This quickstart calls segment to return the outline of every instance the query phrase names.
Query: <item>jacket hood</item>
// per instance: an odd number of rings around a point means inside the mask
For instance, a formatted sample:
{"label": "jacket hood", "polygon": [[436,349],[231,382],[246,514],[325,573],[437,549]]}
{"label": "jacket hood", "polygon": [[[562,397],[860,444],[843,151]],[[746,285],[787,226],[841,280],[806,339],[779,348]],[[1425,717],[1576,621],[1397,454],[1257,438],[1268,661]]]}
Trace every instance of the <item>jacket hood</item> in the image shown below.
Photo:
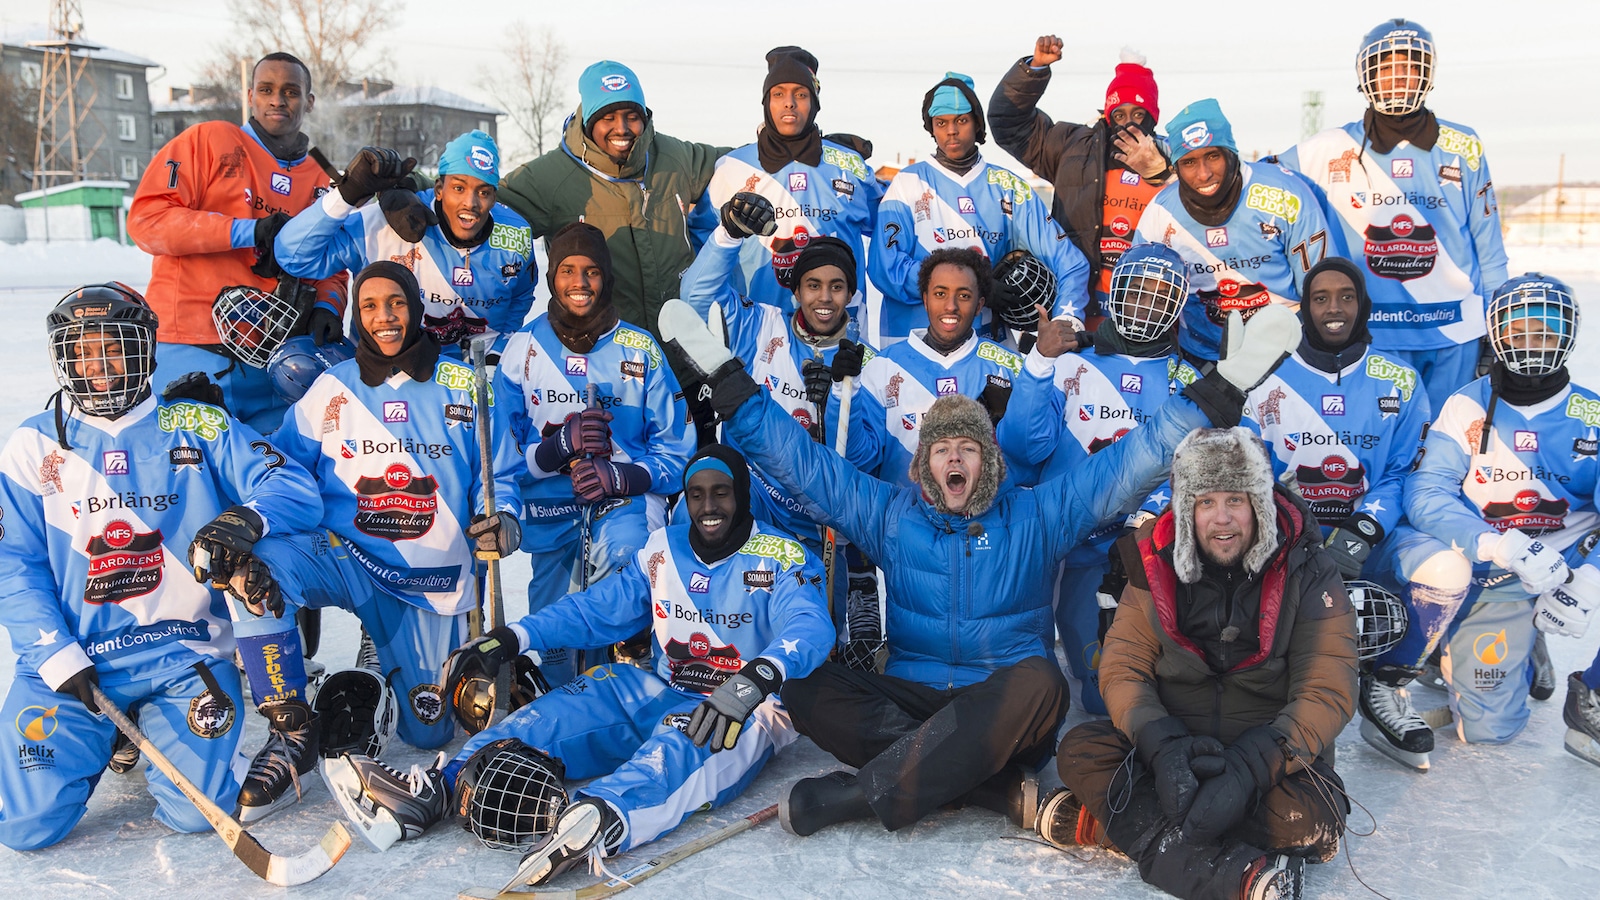
{"label": "jacket hood", "polygon": [[620,166],[608,156],[603,149],[589,139],[584,128],[584,112],[581,103],[565,122],[562,143],[565,150],[578,161],[606,177],[621,179],[641,178],[645,172],[648,156],[654,140],[653,113],[646,109],[644,130],[635,142],[627,160]]}

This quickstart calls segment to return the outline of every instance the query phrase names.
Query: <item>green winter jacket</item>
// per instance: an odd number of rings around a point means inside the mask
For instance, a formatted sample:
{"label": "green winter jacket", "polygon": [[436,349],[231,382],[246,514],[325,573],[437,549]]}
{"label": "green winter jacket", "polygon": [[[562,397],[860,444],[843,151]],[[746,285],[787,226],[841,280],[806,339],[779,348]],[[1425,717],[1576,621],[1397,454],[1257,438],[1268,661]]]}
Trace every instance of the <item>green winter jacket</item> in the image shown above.
{"label": "green winter jacket", "polygon": [[561,146],[516,168],[499,182],[498,199],[527,219],[535,237],[552,235],[571,222],[585,221],[605,233],[615,272],[614,301],[621,320],[657,330],[657,318],[664,301],[679,296],[680,275],[694,259],[685,222],[690,206],[700,197],[712,177],[715,161],[732,148],[687,142],[655,132],[649,119],[627,162],[619,167],[584,134],[582,105],[566,122]]}

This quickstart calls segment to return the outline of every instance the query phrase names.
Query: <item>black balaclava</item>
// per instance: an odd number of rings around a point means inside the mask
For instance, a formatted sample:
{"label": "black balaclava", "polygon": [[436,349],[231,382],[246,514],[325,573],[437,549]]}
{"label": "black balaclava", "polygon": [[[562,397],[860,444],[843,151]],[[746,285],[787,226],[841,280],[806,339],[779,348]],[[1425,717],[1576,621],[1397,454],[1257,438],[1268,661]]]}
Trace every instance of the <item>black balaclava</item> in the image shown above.
{"label": "black balaclava", "polygon": [[1424,106],[1406,115],[1396,116],[1384,115],[1369,107],[1364,115],[1363,124],[1369,142],[1376,153],[1387,154],[1402,141],[1408,141],[1413,146],[1424,152],[1431,151],[1438,139],[1439,127],[1435,114]]}
{"label": "black balaclava", "polygon": [[939,163],[956,174],[963,175],[975,165],[980,156],[979,146],[986,142],[986,130],[983,106],[973,89],[963,78],[947,77],[932,88],[925,94],[921,107],[923,127],[929,134],[933,134],[932,117],[928,111],[935,100],[936,93],[943,87],[953,87],[963,95],[971,107],[971,113],[975,126],[975,143],[972,151],[965,157],[958,160],[947,157],[942,148],[936,144],[934,156]]}
{"label": "black balaclava", "polygon": [[[757,135],[757,148],[759,160],[764,171],[773,175],[794,160],[809,166],[820,165],[822,151],[821,134],[816,124],[816,117],[820,109],[820,87],[816,77],[818,62],[812,54],[797,46],[784,46],[772,49],[765,57],[770,69],[763,83],[761,100],[764,126]],[[772,120],[769,101],[772,88],[781,84],[797,84],[809,88],[811,95],[811,114],[802,131],[794,137],[785,137],[779,133]]]}
{"label": "black balaclava", "polygon": [[[792,283],[798,288],[802,276],[810,270],[826,266],[837,266],[843,271],[847,284],[853,292],[857,281],[857,267],[853,252],[847,243],[838,238],[830,236],[812,237],[807,246],[798,256],[791,269]],[[816,335],[811,332],[805,322],[796,299],[794,318],[796,333],[804,339],[827,338],[840,334],[849,322],[848,310],[841,316],[834,331],[824,335]]]}
{"label": "black balaclava", "polygon": [[1332,374],[1338,373],[1347,365],[1361,356],[1372,339],[1368,326],[1372,303],[1361,270],[1353,261],[1340,257],[1327,257],[1311,269],[1304,280],[1305,290],[1308,295],[1315,278],[1325,271],[1337,271],[1348,276],[1354,285],[1359,308],[1345,340],[1340,346],[1332,346],[1323,340],[1303,308],[1305,301],[1303,297],[1301,318],[1303,337],[1297,352],[1308,363],[1320,370]]}
{"label": "black balaclava", "polygon": [[[603,235],[595,226],[582,222],[575,222],[564,227],[549,241],[547,282],[552,294],[547,313],[552,326],[563,345],[579,353],[588,353],[602,336],[611,330],[620,320],[612,299],[615,276],[610,252]],[[561,261],[570,256],[589,257],[602,271],[602,285],[594,308],[587,316],[577,317],[570,313],[555,288],[555,275]]]}
{"label": "black balaclava", "polygon": [[[432,380],[440,349],[434,338],[422,329],[424,309],[420,286],[413,273],[403,265],[389,260],[381,260],[368,265],[356,275],[350,293],[357,308],[352,323],[357,339],[356,357],[364,384],[375,387],[383,383],[397,371],[403,371],[416,381],[423,382]],[[409,316],[401,351],[393,356],[385,356],[367,332],[361,320],[359,296],[362,285],[371,278],[386,278],[398,284],[406,297]]]}
{"label": "black balaclava", "polygon": [[735,511],[733,520],[725,538],[716,544],[709,544],[702,539],[698,526],[691,522],[689,537],[692,550],[702,562],[712,563],[733,555],[749,540],[754,521],[750,509],[750,481],[746,459],[736,450],[721,444],[711,444],[699,450],[691,459],[684,473],[683,481],[686,488],[689,479],[701,465],[709,465],[701,460],[714,460],[724,468],[733,481],[735,501]]}
{"label": "black balaclava", "polygon": [[1197,222],[1208,227],[1221,226],[1231,217],[1238,203],[1242,188],[1242,175],[1239,157],[1234,151],[1224,148],[1220,151],[1226,156],[1226,167],[1222,188],[1215,194],[1207,198],[1192,190],[1179,178],[1179,196],[1184,208]]}
{"label": "black balaclava", "polygon": [[262,124],[252,115],[249,119],[249,123],[259,141],[276,159],[286,162],[293,162],[304,158],[309,151],[310,139],[303,131],[296,131],[293,135],[281,138],[270,135]]}
{"label": "black balaclava", "polygon": [[1177,321],[1166,334],[1151,341],[1133,341],[1119,331],[1113,320],[1108,316],[1095,328],[1093,350],[1098,355],[1124,355],[1142,358],[1155,358],[1169,355],[1175,351],[1178,326]]}

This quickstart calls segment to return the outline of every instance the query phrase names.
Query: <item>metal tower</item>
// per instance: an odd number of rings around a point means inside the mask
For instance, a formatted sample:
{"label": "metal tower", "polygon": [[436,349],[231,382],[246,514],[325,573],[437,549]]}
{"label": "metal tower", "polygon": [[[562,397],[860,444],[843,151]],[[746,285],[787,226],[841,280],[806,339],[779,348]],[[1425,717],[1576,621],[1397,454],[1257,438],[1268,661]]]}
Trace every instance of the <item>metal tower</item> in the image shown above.
{"label": "metal tower", "polygon": [[1302,139],[1310,138],[1322,130],[1323,91],[1308,91],[1303,93],[1302,112]]}
{"label": "metal tower", "polygon": [[88,98],[78,97],[79,86],[88,64],[88,51],[101,48],[80,39],[83,23],[81,0],[51,0],[50,39],[28,43],[43,53],[41,72],[32,186],[37,191],[61,182],[85,178],[86,161],[96,148],[83,153],[78,140],[79,126],[85,120],[97,97],[97,88],[92,78],[88,80]]}

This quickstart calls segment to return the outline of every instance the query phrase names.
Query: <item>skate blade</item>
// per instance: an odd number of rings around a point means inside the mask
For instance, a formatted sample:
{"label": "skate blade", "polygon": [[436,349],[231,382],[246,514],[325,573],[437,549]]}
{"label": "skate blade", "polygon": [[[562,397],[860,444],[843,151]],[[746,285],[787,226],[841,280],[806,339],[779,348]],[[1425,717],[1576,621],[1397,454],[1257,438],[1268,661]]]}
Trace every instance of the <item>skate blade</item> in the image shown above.
{"label": "skate blade", "polygon": [[541,884],[550,879],[556,866],[555,855],[563,852],[568,859],[575,855],[598,834],[601,821],[600,810],[585,806],[582,820],[573,822],[566,836],[558,842],[554,840],[534,854],[522,861],[514,877],[501,889],[503,893]]}
{"label": "skate blade", "polygon": [[1427,773],[1430,768],[1429,753],[1413,753],[1394,746],[1377,726],[1362,718],[1360,728],[1360,733],[1367,743],[1382,754],[1419,773]]}
{"label": "skate blade", "polygon": [[375,852],[383,853],[401,839],[402,831],[398,823],[388,811],[380,808],[373,810],[363,806],[364,790],[355,768],[342,758],[324,760],[321,770],[324,783],[357,833]]}
{"label": "skate blade", "polygon": [[1585,733],[1569,727],[1565,734],[1564,745],[1568,752],[1595,765],[1600,765],[1600,743]]}
{"label": "skate blade", "polygon": [[300,789],[296,790],[293,785],[271,803],[265,806],[251,807],[238,806],[236,817],[242,825],[259,822],[273,815],[279,811],[298,802],[309,788],[308,775],[301,776]]}

